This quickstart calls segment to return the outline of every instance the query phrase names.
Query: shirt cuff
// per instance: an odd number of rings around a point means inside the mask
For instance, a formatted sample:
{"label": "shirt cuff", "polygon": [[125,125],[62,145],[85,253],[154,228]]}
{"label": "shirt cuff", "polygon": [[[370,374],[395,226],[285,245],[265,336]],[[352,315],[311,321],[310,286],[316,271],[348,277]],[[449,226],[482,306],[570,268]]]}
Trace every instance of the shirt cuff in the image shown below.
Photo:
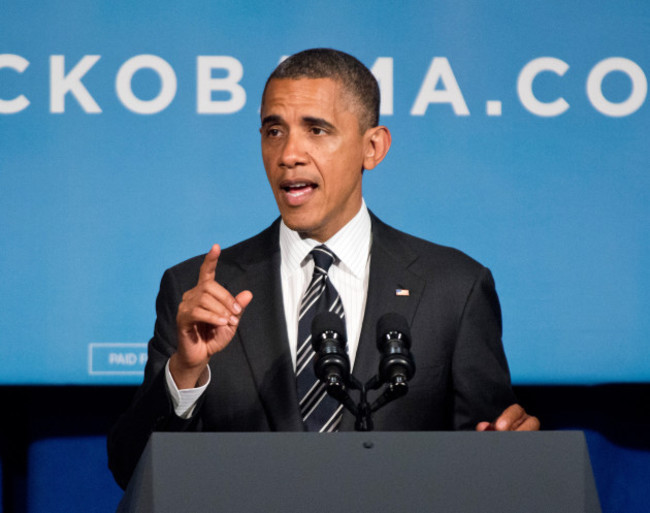
{"label": "shirt cuff", "polygon": [[169,366],[169,359],[165,367],[165,373],[167,388],[175,413],[179,417],[185,419],[189,419],[193,414],[196,404],[211,381],[211,373],[209,365],[207,368],[208,373],[206,383],[199,387],[188,389],[179,390],[172,376]]}

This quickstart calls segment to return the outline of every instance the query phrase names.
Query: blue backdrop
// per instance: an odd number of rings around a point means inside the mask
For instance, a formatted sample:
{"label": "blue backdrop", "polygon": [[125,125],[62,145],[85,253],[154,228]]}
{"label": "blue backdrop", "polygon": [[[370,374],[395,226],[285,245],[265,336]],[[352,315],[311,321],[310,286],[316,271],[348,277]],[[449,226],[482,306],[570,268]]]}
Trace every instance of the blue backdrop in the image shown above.
{"label": "blue backdrop", "polygon": [[383,220],[413,234],[463,250],[493,270],[504,313],[504,342],[516,384],[650,381],[649,146],[650,120],[647,96],[647,74],[650,69],[650,3],[634,1],[506,2],[457,1],[279,2],[66,1],[46,4],[0,1],[0,339],[0,383],[139,383],[154,319],[154,300],[163,269],[209,249],[214,241],[227,246],[264,229],[278,214],[262,167],[259,146],[259,98],[265,79],[282,57],[308,47],[331,46],[352,53],[374,70],[382,87],[382,122],[392,130],[393,146],[385,161],[365,177],[365,201]]}

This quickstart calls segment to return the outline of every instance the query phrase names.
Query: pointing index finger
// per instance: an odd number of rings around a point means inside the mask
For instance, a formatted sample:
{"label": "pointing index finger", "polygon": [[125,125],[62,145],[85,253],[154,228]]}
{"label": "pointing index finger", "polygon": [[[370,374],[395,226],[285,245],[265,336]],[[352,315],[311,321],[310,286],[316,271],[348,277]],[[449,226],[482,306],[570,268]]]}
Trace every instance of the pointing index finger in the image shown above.
{"label": "pointing index finger", "polygon": [[200,283],[204,281],[213,281],[215,278],[215,273],[217,265],[221,250],[219,244],[214,244],[210,250],[206,255],[202,264],[199,271],[199,277],[198,282]]}

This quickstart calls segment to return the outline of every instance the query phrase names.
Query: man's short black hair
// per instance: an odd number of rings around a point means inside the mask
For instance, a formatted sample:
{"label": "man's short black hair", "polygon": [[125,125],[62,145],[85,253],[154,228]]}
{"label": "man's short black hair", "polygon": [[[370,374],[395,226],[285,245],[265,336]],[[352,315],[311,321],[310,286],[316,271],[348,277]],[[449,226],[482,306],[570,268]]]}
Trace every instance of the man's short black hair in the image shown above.
{"label": "man's short black hair", "polygon": [[327,48],[318,48],[301,51],[289,57],[279,64],[269,77],[266,83],[262,97],[262,104],[270,81],[274,79],[329,78],[340,81],[359,110],[359,124],[362,131],[378,125],[379,121],[380,92],[377,81],[368,68],[356,58],[344,52]]}

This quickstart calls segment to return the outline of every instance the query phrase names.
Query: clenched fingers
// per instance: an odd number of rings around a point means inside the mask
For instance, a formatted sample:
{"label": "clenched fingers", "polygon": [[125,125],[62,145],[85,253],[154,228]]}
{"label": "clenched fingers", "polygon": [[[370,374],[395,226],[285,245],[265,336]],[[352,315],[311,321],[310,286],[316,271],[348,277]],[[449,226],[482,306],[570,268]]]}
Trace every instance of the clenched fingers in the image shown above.
{"label": "clenched fingers", "polygon": [[[182,302],[179,308],[179,317],[187,321],[194,320],[192,321],[207,322],[204,318],[198,319],[199,313],[204,311],[217,318],[225,319],[226,322],[213,322],[213,324],[222,325],[232,321],[233,324],[237,324],[236,318],[241,315],[244,305],[240,304],[224,287],[214,281],[202,281],[195,288],[191,289],[184,294]],[[246,305],[251,301],[248,298]]]}

